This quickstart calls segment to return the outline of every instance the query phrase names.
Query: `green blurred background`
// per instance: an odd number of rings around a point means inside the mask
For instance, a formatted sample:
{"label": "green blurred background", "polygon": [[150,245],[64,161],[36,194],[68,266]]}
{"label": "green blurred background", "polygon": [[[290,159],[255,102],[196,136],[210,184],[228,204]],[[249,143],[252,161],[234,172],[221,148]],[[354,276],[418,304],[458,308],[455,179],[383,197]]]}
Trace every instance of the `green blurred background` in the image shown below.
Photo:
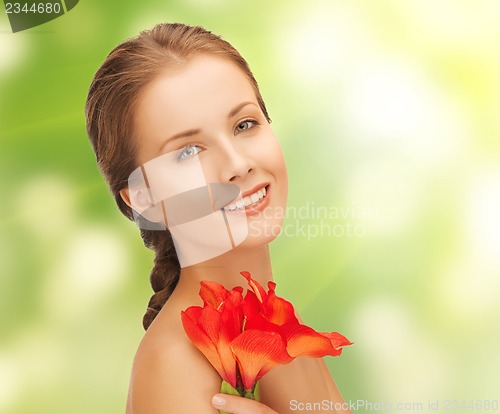
{"label": "green blurred background", "polygon": [[[500,122],[500,1],[442,0],[316,1],[152,0],[137,2],[83,0],[65,16],[35,28],[12,35],[3,8],[0,22],[0,413],[124,413],[132,357],[143,334],[141,319],[151,292],[148,280],[153,254],[144,248],[135,226],[120,215],[99,173],[85,132],[83,107],[91,78],[110,50],[121,41],[161,21],[200,24],[229,40],[248,60],[258,80],[288,164],[290,184],[289,207],[295,212],[285,220],[286,232],[271,245],[277,293],[293,301],[306,322],[318,330],[338,330],[356,343],[339,358],[325,358],[345,399],[387,403],[420,402],[426,409],[428,400],[499,400],[500,368]],[[327,208],[329,217],[316,217]]]}

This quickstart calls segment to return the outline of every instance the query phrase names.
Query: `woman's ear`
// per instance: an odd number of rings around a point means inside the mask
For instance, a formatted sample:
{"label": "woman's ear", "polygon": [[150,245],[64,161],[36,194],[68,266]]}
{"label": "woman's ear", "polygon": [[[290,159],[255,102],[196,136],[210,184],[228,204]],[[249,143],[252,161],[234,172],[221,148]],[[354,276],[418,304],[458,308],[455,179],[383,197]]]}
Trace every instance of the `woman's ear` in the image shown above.
{"label": "woman's ear", "polygon": [[132,189],[132,190],[128,188],[124,188],[119,192],[121,197],[126,204],[134,210],[140,213],[151,207],[154,204],[150,201],[149,194],[144,194],[144,190],[140,189]]}
{"label": "woman's ear", "polygon": [[153,222],[166,224],[162,209],[160,203],[155,204],[151,202],[147,188],[141,189],[137,189],[123,188],[119,193],[124,202],[134,211],[150,221]]}
{"label": "woman's ear", "polygon": [[129,193],[129,189],[127,188],[125,188],[121,190],[120,189],[119,193],[122,199],[128,206],[132,208],[132,206],[130,200]]}

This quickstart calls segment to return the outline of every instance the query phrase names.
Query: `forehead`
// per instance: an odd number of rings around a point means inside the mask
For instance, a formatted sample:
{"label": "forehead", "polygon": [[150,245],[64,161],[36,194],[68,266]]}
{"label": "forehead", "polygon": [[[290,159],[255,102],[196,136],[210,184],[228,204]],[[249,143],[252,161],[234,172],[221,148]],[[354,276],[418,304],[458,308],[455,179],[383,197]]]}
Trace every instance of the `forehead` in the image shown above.
{"label": "forehead", "polygon": [[201,55],[192,58],[175,69],[168,68],[162,72],[151,82],[147,86],[139,98],[136,107],[136,124],[138,132],[146,133],[153,126],[165,127],[157,124],[168,123],[168,132],[176,132],[180,128],[203,128],[196,122],[202,122],[211,117],[218,115],[226,115],[236,105],[246,100],[257,102],[254,89],[243,71],[234,63],[226,59],[209,56]]}

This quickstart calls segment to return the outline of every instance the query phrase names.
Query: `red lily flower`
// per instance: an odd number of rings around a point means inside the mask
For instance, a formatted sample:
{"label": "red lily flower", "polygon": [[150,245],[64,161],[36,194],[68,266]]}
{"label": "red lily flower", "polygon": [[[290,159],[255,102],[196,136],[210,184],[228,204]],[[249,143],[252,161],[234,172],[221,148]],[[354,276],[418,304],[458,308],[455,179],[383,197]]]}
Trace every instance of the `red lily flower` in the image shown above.
{"label": "red lily flower", "polygon": [[321,357],[328,355],[337,356],[342,352],[341,347],[352,344],[349,340],[337,332],[327,333],[318,332],[307,326],[299,323],[292,304],[275,294],[276,283],[268,281],[268,292],[246,272],[241,272],[248,282],[251,289],[242,298],[242,287],[237,287],[229,291],[221,285],[214,282],[202,282],[200,292],[204,304],[203,308],[196,306],[191,307],[181,314],[184,327],[189,337],[211,363],[223,379],[236,389],[250,391],[259,379],[277,365],[289,363],[298,356]]}

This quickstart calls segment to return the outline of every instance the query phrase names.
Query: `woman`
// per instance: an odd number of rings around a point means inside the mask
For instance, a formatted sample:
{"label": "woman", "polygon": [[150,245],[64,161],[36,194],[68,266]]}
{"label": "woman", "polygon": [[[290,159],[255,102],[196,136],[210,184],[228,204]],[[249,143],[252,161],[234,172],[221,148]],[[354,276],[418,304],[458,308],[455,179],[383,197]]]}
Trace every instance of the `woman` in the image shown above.
{"label": "woman", "polygon": [[230,44],[200,27],[192,27],[181,24],[160,24],[115,47],[94,76],[86,104],[87,131],[95,151],[98,163],[123,214],[138,223],[145,245],[155,251],[156,257],[150,280],[154,291],[143,321],[146,332],[134,360],[127,407],[128,414],[179,412],[186,413],[217,413],[216,407],[235,413],[282,413],[290,411],[290,401],[306,402],[343,401],[322,359],[298,358],[288,365],[277,367],[261,379],[261,403],[219,393],[221,377],[188,339],[181,324],[180,312],[190,306],[203,304],[198,294],[201,280],[216,281],[228,288],[243,284],[239,272],[246,269],[264,287],[272,277],[268,243],[274,239],[282,223],[287,195],[287,173],[281,150],[270,126],[270,120],[256,82],[246,62]]}

